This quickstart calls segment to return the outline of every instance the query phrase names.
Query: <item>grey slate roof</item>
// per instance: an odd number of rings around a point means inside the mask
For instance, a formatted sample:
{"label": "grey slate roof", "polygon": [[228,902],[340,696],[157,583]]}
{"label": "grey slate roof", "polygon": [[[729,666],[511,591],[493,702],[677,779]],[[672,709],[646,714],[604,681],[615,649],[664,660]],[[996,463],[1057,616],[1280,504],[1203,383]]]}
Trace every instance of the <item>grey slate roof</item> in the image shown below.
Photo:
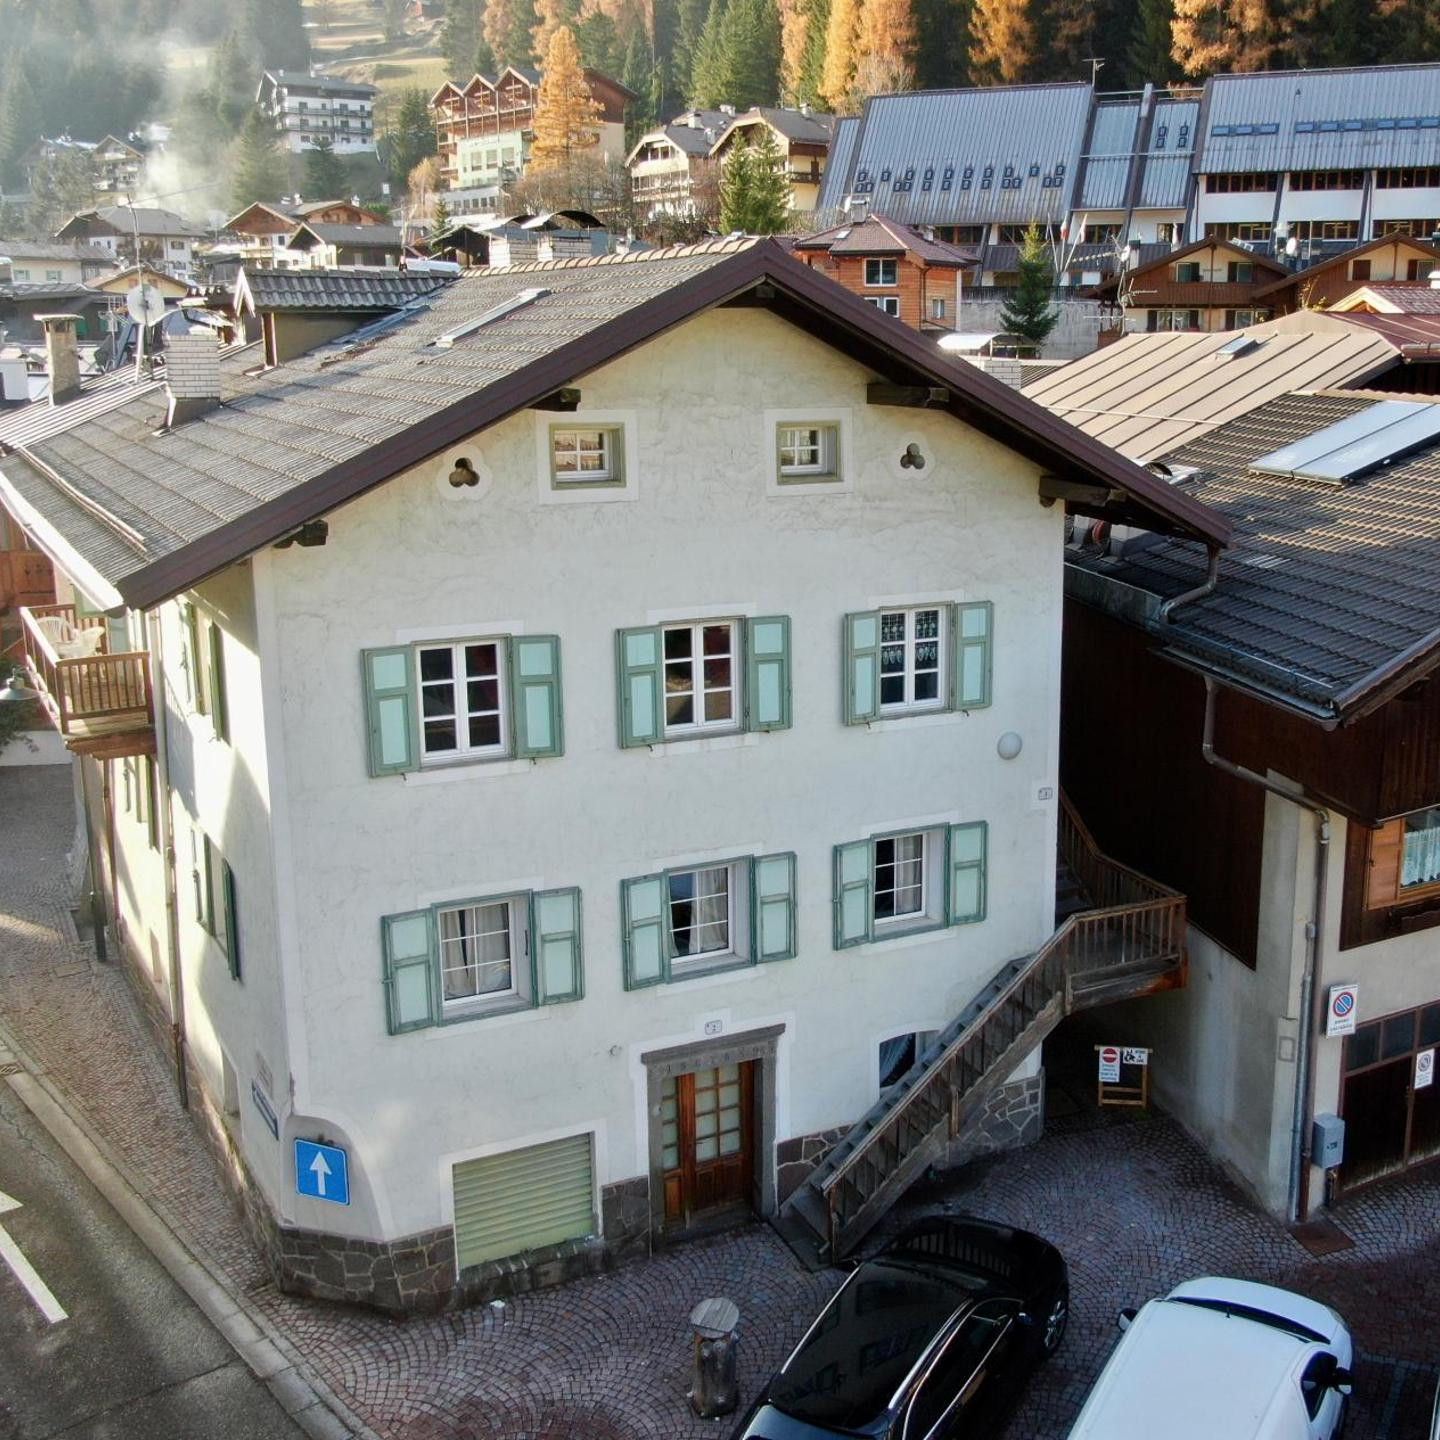
{"label": "grey slate roof", "polygon": [[0,286],[0,296],[18,301],[65,300],[83,297],[93,298],[95,292],[81,282],[2,282]]}
{"label": "grey slate roof", "polygon": [[237,285],[237,302],[248,296],[248,307],[258,314],[268,311],[356,311],[379,312],[393,310],[444,287],[453,277],[437,274],[412,274],[404,271],[384,272],[347,268],[323,270],[246,269]]}
{"label": "grey slate roof", "polygon": [[[1440,639],[1440,442],[1343,487],[1250,474],[1253,460],[1393,396],[1347,394],[1286,395],[1208,434],[1202,441],[1173,453],[1166,462],[1205,467],[1184,489],[1233,519],[1236,537],[1220,561],[1219,584],[1211,595],[1178,608],[1160,633],[1168,653],[1317,718],[1339,719],[1358,710],[1368,690],[1405,657]],[[1168,598],[1204,580],[1207,556],[1202,546],[1159,538],[1154,545],[1119,558],[1066,557],[1069,565]]]}
{"label": "grey slate roof", "polygon": [[80,242],[36,241],[19,239],[9,240],[0,238],[0,257],[7,256],[16,261],[37,260],[88,261],[112,264],[114,258],[107,250]]}
{"label": "grey slate roof", "polygon": [[120,235],[131,236],[137,230],[141,236],[183,237],[202,238],[208,233],[205,228],[188,221],[174,212],[158,207],[102,206],[89,210],[78,212],[57,233],[58,239],[73,227],[82,228],[84,223],[92,219]]}
{"label": "grey slate roof", "polygon": [[1241,172],[1434,165],[1440,162],[1440,64],[1218,75],[1208,82],[1196,172]]}
{"label": "grey slate roof", "polygon": [[830,254],[861,256],[912,253],[932,264],[955,267],[973,266],[979,258],[972,251],[943,242],[928,239],[913,227],[901,225],[883,216],[873,215],[865,220],[846,224],[803,237],[795,242],[794,248],[802,250],[827,250]]}
{"label": "grey slate roof", "polygon": [[850,193],[869,198],[872,208],[906,224],[937,223],[1023,222],[1037,218],[1064,219],[1073,192],[1093,94],[1088,83],[1059,84],[907,93],[872,97],[865,105],[851,163],[843,168],[828,164],[818,207],[839,206]]}
{"label": "grey slate roof", "polygon": [[401,249],[403,242],[402,232],[398,227],[387,225],[347,225],[304,222],[288,239],[287,248],[310,248],[296,242],[308,233],[324,244],[353,247]]}
{"label": "grey slate roof", "polygon": [[263,79],[270,81],[278,87],[300,91],[310,90],[318,93],[372,97],[378,93],[377,88],[365,82],[352,81],[339,77],[281,70],[266,70]]}

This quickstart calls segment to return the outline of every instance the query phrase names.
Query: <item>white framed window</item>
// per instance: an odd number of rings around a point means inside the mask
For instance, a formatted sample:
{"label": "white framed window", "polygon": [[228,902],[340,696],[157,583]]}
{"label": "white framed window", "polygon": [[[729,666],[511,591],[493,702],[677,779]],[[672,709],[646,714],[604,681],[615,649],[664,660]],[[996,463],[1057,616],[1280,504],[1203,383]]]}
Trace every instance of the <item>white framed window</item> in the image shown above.
{"label": "white framed window", "polygon": [[900,312],[898,296],[865,296],[866,302],[886,314],[898,319]]}
{"label": "white framed window", "polygon": [[46,270],[46,282],[60,282],[63,278],[61,270]]}
{"label": "white framed window", "polygon": [[493,639],[417,646],[421,763],[504,754],[508,741],[505,711],[504,661],[502,641]]}
{"label": "white framed window", "polygon": [[880,709],[882,713],[941,707],[945,701],[944,670],[945,639],[942,606],[880,611]]}
{"label": "white framed window", "polygon": [[947,314],[947,303],[944,297],[932,297],[930,303],[930,319],[937,321],[945,321]]}
{"label": "white framed window", "polygon": [[737,943],[742,926],[737,921],[737,901],[747,867],[733,863],[667,872],[667,913],[672,973],[706,966],[724,957],[743,957],[745,947]]}
{"label": "white framed window", "polygon": [[873,917],[876,924],[907,923],[926,913],[926,831],[879,838],[874,842]]}
{"label": "white framed window", "polygon": [[867,258],[864,262],[865,286],[870,287],[895,286],[898,282],[898,262],[894,259],[885,259]]}
{"label": "white framed window", "polygon": [[838,423],[780,424],[776,429],[778,460],[778,479],[781,484],[810,483],[837,480],[840,475],[840,431]]}
{"label": "white framed window", "polygon": [[551,427],[551,480],[555,487],[610,485],[624,485],[622,432],[619,426],[555,427]]}
{"label": "white framed window", "polygon": [[738,724],[737,689],[737,623],[732,620],[709,621],[662,627],[664,678],[664,728],[666,734],[735,729]]}
{"label": "white framed window", "polygon": [[525,907],[513,897],[437,908],[436,917],[442,1011],[448,1012],[522,998],[521,979],[527,968],[528,942]]}

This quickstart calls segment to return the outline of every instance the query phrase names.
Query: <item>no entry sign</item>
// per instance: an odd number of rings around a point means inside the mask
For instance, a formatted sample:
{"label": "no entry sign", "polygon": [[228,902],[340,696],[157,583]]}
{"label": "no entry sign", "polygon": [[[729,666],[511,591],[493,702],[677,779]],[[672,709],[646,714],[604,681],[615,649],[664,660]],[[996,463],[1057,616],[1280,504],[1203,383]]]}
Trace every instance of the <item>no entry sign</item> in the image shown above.
{"label": "no entry sign", "polygon": [[1120,1076],[1121,1053],[1117,1047],[1105,1046],[1098,1050],[1099,1066],[1098,1076],[1100,1084],[1115,1084],[1119,1082]]}

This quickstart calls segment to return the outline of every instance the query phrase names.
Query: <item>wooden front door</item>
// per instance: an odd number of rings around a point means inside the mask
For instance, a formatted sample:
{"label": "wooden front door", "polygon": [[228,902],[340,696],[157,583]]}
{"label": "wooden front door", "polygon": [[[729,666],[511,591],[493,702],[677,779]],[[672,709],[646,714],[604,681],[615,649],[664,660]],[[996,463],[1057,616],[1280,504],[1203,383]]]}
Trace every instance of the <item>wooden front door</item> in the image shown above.
{"label": "wooden front door", "polygon": [[682,1226],[751,1205],[753,1179],[755,1060],[667,1078],[662,1087],[662,1157],[666,1220]]}

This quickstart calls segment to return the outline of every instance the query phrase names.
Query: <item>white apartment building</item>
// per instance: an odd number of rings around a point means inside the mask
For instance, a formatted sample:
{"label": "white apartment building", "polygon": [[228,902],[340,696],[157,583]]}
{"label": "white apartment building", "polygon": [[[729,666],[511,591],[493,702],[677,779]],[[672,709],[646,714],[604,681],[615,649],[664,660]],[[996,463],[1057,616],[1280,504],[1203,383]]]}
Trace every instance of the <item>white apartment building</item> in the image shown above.
{"label": "white apartment building", "polygon": [[271,116],[286,148],[296,154],[327,138],[338,155],[373,151],[375,147],[373,111],[376,86],[312,73],[301,74],[282,70],[264,71],[257,90],[256,103]]}
{"label": "white apartment building", "polygon": [[[170,355],[170,385],[0,458],[2,501],[70,578],[77,606],[30,617],[30,648],[41,685],[69,689],[71,746],[112,774],[115,873],[104,876],[131,968],[164,1031],[180,1025],[192,1099],[239,1184],[276,1276],[287,1289],[399,1311],[437,1308],[598,1269],[735,1214],[774,1214],[810,1141],[844,1132],[874,1103],[899,1051],[946,1025],[1009,960],[1036,952],[1054,928],[1063,516],[1050,484],[1158,529],[1216,538],[1208,511],[800,265],[774,242],[739,241],[478,273],[259,376],[250,352],[220,363],[201,340]],[[321,1197],[299,1141],[331,1143],[348,1160],[348,1205]],[[129,713],[99,714],[89,664],[129,677]],[[115,617],[107,654],[85,651],[96,610]]]}

